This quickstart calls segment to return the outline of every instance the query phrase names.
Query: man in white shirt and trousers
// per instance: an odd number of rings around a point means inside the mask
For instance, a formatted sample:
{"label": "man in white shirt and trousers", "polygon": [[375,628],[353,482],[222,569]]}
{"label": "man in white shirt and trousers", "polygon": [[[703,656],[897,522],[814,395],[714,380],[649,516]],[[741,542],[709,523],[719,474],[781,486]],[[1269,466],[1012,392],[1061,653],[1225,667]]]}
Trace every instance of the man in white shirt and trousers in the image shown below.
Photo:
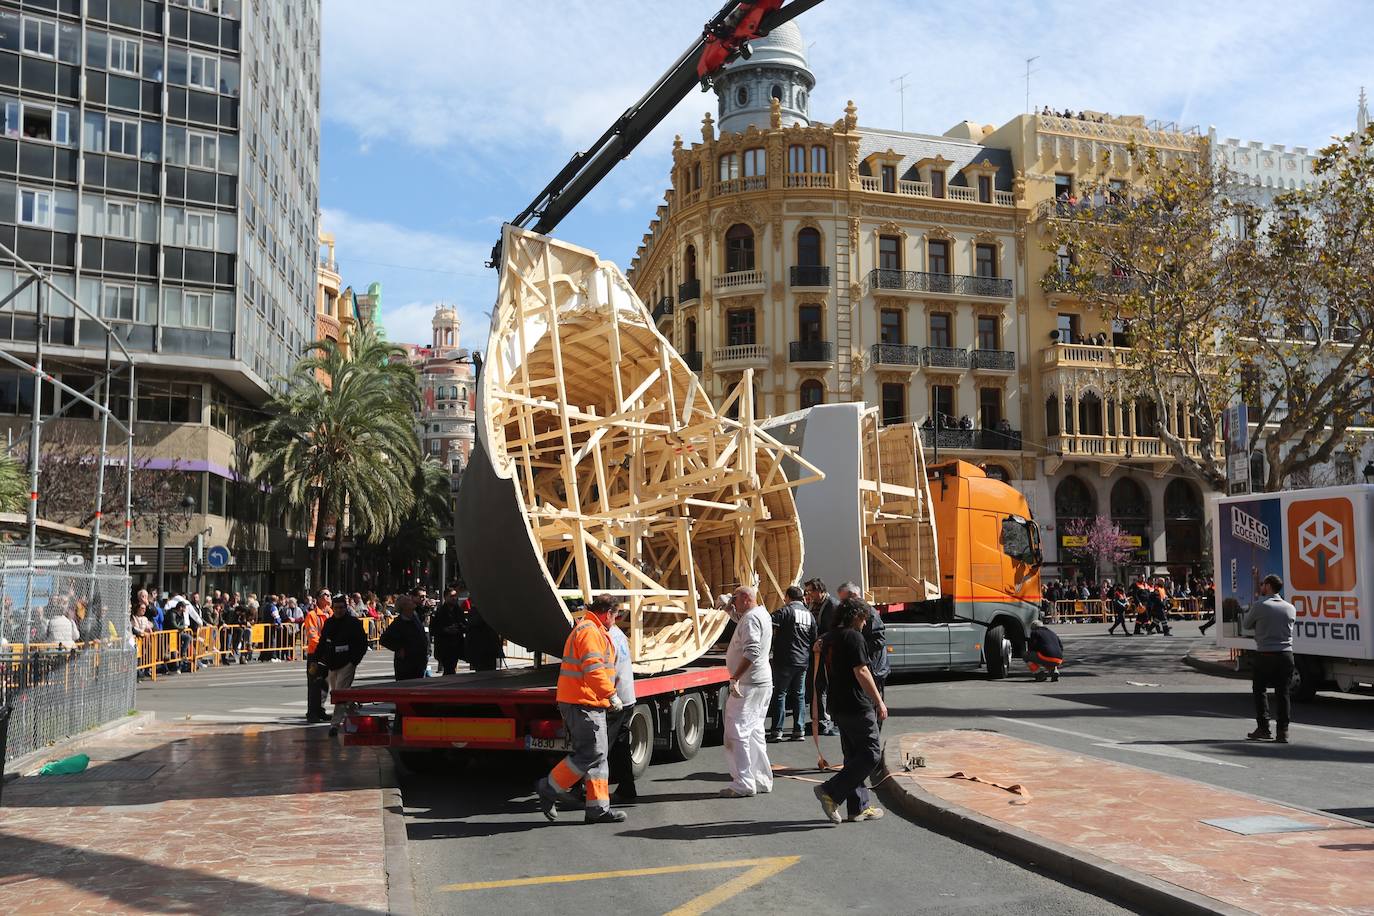
{"label": "man in white shirt and trousers", "polygon": [[773,776],[766,748],[765,723],[772,692],[772,674],[769,660],[772,636],[771,616],[758,603],[758,592],[754,586],[739,586],[726,610],[737,625],[728,648],[726,659],[730,680],[724,715],[724,745],[732,782],[719,793],[724,797],[742,798],[773,791]]}

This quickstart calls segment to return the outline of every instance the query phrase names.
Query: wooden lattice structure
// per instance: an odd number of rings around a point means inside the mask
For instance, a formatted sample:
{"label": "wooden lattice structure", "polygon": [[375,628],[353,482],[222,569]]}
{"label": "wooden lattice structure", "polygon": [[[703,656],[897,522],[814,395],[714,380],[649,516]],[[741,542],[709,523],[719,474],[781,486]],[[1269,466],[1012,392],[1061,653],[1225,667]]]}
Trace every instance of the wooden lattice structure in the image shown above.
{"label": "wooden lattice structure", "polygon": [[900,603],[940,597],[940,582],[934,518],[927,473],[917,427],[913,423],[879,426],[877,409],[870,409],[864,414],[861,494],[864,530],[863,543],[867,574],[867,594],[874,603]]}
{"label": "wooden lattice structure", "polygon": [[[667,341],[618,269],[586,249],[507,226],[496,309],[478,392],[478,440],[459,502],[459,560],[478,609],[501,634],[531,649],[559,653],[571,622],[563,599],[610,592],[628,607],[627,631],[637,672],[652,674],[698,658],[718,639],[728,619],[715,597],[741,584],[757,584],[766,607],[777,607],[801,570],[803,542],[790,488],[822,475],[756,425],[750,372],[717,410],[695,376]],[[789,481],[781,466],[789,456],[805,469]]]}

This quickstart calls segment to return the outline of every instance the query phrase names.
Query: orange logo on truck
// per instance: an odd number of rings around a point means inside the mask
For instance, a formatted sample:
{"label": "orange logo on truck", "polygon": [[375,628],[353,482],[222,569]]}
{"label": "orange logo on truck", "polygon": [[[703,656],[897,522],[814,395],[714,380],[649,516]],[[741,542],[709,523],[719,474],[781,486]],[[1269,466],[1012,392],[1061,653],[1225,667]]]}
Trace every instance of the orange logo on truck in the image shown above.
{"label": "orange logo on truck", "polygon": [[1294,501],[1288,507],[1287,530],[1291,580],[1292,591],[1346,592],[1355,589],[1357,552],[1353,505],[1345,497]]}

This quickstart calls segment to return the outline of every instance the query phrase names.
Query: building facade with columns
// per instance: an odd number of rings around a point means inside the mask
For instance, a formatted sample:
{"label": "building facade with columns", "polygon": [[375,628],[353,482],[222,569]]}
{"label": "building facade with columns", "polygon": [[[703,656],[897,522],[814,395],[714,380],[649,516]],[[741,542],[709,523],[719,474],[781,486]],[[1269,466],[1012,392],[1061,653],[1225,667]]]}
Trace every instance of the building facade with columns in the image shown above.
{"label": "building facade with columns", "polygon": [[753,55],[730,65],[716,84],[718,120],[704,117],[700,143],[674,143],[670,188],[631,265],[630,280],[662,331],[700,374],[708,393],[718,401],[752,368],[758,412],[772,416],[823,402],[862,400],[879,407],[885,422],[931,421],[925,444],[945,455],[982,463],[996,476],[1022,483],[1035,476],[1035,453],[1025,448],[1020,433],[1027,392],[1024,359],[1028,325],[1015,303],[1026,283],[1020,243],[1025,214],[1006,148],[978,142],[985,128],[963,123],[941,136],[862,127],[852,101],[834,123],[811,120],[808,101],[815,83],[796,24],[788,24],[753,45]]}

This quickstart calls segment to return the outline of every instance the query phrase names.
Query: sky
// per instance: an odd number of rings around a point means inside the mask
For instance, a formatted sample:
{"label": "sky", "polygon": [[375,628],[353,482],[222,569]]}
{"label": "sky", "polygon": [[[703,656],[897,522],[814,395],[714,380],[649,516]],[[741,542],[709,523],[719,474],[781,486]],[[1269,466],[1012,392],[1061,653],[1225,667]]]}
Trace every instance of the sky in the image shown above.
{"label": "sky", "polygon": [[[382,282],[384,323],[392,341],[428,342],[435,303],[452,304],[462,317],[462,345],[484,348],[497,273],[483,266],[504,222],[519,213],[577,151],[593,143],[687,48],[723,0],[524,0],[515,4],[464,0],[329,0],[324,4],[320,190],[322,230],[334,233],[343,281],[359,289]],[[1026,109],[1026,58],[1031,57],[1030,105],[1138,114],[1236,138],[1315,149],[1353,129],[1360,86],[1374,87],[1374,23],[1365,0],[1129,2],[1093,10],[1078,0],[829,0],[798,18],[816,80],[810,117],[828,123],[842,116],[846,99],[855,100],[862,125],[940,134],[962,120],[1001,125]],[[699,141],[702,114],[716,109],[714,95],[694,91],[554,232],[627,268],[668,185],[673,135]],[[893,81],[905,75],[905,106]]]}

